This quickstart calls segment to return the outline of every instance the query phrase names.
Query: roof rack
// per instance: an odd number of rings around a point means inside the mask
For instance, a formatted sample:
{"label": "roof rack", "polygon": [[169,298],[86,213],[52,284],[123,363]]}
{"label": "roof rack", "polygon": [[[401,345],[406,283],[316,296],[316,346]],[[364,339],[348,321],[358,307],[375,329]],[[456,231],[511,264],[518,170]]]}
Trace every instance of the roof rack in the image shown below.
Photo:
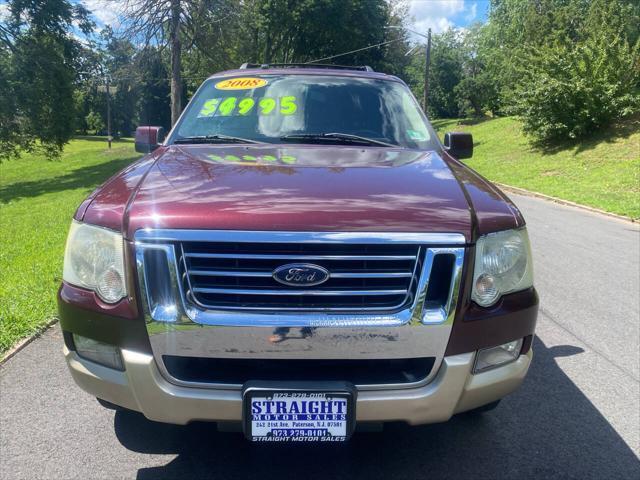
{"label": "roof rack", "polygon": [[373,72],[374,70],[369,66],[352,66],[328,64],[306,63],[268,63],[264,64],[250,63],[244,63],[238,68],[243,69],[260,69],[283,68],[304,68],[327,69],[350,70]]}

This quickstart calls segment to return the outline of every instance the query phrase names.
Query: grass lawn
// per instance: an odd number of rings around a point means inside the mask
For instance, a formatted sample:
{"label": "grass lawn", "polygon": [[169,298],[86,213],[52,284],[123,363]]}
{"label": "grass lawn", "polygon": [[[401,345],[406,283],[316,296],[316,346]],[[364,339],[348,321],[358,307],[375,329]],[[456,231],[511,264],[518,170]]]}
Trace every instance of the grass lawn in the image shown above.
{"label": "grass lawn", "polygon": [[474,135],[474,157],[465,162],[490,180],[557,197],[634,218],[640,218],[640,119],[631,120],[594,136],[590,139],[574,146],[547,151],[532,148],[521,131],[519,121],[509,117],[466,122],[458,120],[437,120],[432,123],[441,136],[448,131],[468,131]]}
{"label": "grass lawn", "polygon": [[140,156],[134,150],[132,140],[116,141],[111,151],[107,150],[105,139],[87,138],[74,140],[67,146],[60,160],[53,161],[27,154],[21,159],[0,164],[0,352],[10,348],[16,341],[37,331],[56,315],[55,295],[61,278],[64,246],[67,233],[73,214],[80,203],[94,188],[116,172]]}

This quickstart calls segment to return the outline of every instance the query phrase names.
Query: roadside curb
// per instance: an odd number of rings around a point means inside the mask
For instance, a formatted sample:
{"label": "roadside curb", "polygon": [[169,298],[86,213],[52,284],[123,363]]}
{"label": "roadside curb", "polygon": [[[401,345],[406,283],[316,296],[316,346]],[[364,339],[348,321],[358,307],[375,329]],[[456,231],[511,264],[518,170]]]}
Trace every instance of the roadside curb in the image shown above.
{"label": "roadside curb", "polygon": [[4,365],[5,363],[33,341],[38,338],[46,331],[51,327],[58,322],[58,318],[54,318],[47,323],[36,332],[28,337],[21,340],[15,345],[2,355],[0,359],[0,366]]}
{"label": "roadside curb", "polygon": [[492,182],[505,190],[524,195],[544,199],[556,203],[577,208],[591,212],[611,217],[619,220],[628,222],[629,223],[638,224],[639,220],[634,219],[630,217],[613,213],[600,209],[580,204],[570,201],[544,194],[538,192],[530,191],[525,189],[504,184],[497,182]]}

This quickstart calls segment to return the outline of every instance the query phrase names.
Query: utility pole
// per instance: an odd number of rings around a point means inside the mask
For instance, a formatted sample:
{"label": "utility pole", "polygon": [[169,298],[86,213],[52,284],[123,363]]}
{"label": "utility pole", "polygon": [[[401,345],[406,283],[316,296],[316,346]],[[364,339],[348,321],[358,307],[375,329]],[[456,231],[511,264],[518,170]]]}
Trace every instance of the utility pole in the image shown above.
{"label": "utility pole", "polygon": [[[425,48],[426,59],[425,64],[425,73],[423,97],[423,101],[422,105],[424,113],[426,114],[427,110],[429,90],[429,79],[430,61],[431,39],[431,28],[428,29],[427,36],[417,31],[400,26],[392,26],[383,27],[387,29],[405,30],[412,33],[416,35],[427,39],[427,42]],[[407,52],[406,55],[411,54],[415,50],[418,45],[416,45]]]}
{"label": "utility pole", "polygon": [[107,114],[107,130],[108,148],[111,149],[112,147],[112,143],[111,120],[111,109],[110,86],[110,77],[108,74],[105,76],[106,88]]}
{"label": "utility pole", "polygon": [[[105,82],[105,88],[107,108],[107,132],[108,148],[111,149],[112,147],[111,114],[111,99],[110,84],[111,80],[109,74],[105,74],[103,69],[101,65],[99,65],[100,73],[103,77]],[[82,71],[77,73],[89,75],[94,75],[94,72]],[[102,92],[102,85],[99,84],[97,87],[98,92]],[[94,79],[97,75],[93,77]]]}
{"label": "utility pole", "polygon": [[171,45],[170,51],[171,73],[170,89],[171,97],[171,125],[173,126],[177,121],[182,111],[182,88],[181,65],[181,51],[182,53],[180,33],[181,27],[180,18],[183,13],[181,0],[170,0],[171,16],[169,23],[169,37]]}
{"label": "utility pole", "polygon": [[426,114],[427,110],[429,89],[429,79],[430,61],[431,39],[431,28],[429,28],[427,36],[426,53],[425,73],[423,105],[423,110]]}

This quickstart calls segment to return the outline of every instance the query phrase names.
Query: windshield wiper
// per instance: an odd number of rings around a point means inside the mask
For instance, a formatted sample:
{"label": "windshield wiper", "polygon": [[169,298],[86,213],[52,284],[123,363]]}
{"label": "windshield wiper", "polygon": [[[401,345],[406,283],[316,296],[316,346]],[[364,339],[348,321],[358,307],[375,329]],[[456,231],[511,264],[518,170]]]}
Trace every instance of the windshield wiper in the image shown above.
{"label": "windshield wiper", "polygon": [[263,143],[254,140],[238,137],[219,134],[213,134],[211,135],[189,136],[176,139],[173,143],[178,144],[197,144],[220,143],[232,143],[255,144]]}
{"label": "windshield wiper", "polygon": [[385,142],[361,136],[343,133],[334,132],[332,133],[306,134],[291,134],[280,137],[281,140],[289,141],[290,140],[309,140],[314,141],[337,140],[341,142],[360,144],[373,145],[389,147],[398,147],[398,145]]}

